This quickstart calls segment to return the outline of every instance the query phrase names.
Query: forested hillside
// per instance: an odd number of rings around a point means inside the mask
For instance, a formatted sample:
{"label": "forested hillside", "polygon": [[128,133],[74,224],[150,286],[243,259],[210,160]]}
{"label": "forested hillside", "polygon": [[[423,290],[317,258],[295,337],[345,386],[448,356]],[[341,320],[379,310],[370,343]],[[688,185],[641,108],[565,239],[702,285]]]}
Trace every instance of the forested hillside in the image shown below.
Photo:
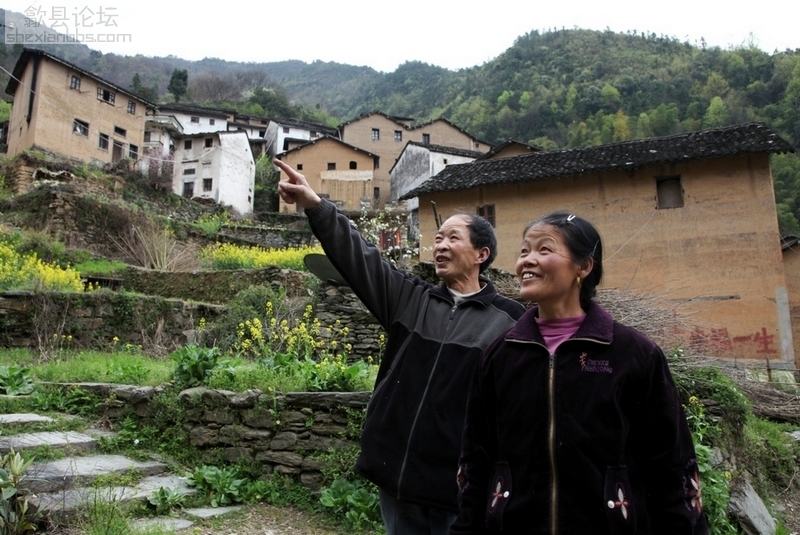
{"label": "forested hillside", "polygon": [[[800,143],[800,49],[765,53],[754,45],[725,50],[715,47],[696,46],[653,34],[603,32],[577,29],[530,33],[517,37],[508,50],[496,58],[476,67],[454,71],[416,61],[408,61],[389,74],[369,68],[320,61],[309,63],[293,60],[269,63],[241,63],[209,58],[194,63],[172,56],[162,58],[103,54],[81,46],[47,47],[49,51],[123,87],[135,88],[160,103],[174,100],[167,88],[176,68],[188,71],[188,92],[180,101],[234,109],[253,115],[300,118],[334,126],[363,112],[378,110],[423,121],[443,116],[486,142],[497,143],[512,138],[549,148],[573,148],[645,137],[666,135],[751,121],[763,121],[797,147]],[[795,154],[772,159],[780,223],[785,231],[800,232],[800,160]],[[22,48],[0,46],[0,65],[10,72]],[[9,76],[3,72],[0,81],[4,88]]]}

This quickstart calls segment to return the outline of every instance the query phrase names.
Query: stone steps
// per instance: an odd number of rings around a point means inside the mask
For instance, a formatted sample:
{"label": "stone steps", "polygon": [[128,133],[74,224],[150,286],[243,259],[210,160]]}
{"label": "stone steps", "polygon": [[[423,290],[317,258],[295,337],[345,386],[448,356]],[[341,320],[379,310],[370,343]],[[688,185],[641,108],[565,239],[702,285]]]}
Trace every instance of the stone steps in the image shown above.
{"label": "stone steps", "polygon": [[68,457],[53,461],[32,464],[27,471],[20,485],[34,494],[45,493],[51,493],[89,484],[98,477],[120,476],[133,470],[145,477],[162,474],[166,469],[166,465],[154,461],[138,462],[120,455],[95,455],[82,457]]}
{"label": "stone steps", "polygon": [[92,451],[96,448],[97,440],[89,435],[75,431],[51,431],[47,432],[26,433],[15,435],[0,437],[0,454],[8,453],[12,449],[17,452],[25,450],[34,449],[38,447],[47,447],[57,450],[63,450],[75,453]]}
{"label": "stone steps", "polygon": [[145,477],[134,486],[90,487],[81,487],[69,488],[59,491],[42,493],[29,498],[31,504],[36,506],[44,514],[57,524],[69,518],[82,507],[87,507],[99,502],[122,504],[131,502],[135,500],[140,501],[146,500],[150,495],[162,487],[168,488],[185,495],[194,494],[196,491],[186,485],[185,479],[175,475],[157,475]]}
{"label": "stone steps", "polygon": [[[53,424],[56,419],[36,414],[0,414],[0,429],[5,434],[0,436],[0,454],[13,450],[17,452],[43,447],[66,451],[69,456],[53,461],[34,462],[27,470],[20,486],[30,492],[29,501],[55,525],[68,523],[81,508],[90,507],[99,501],[120,504],[136,501],[143,501],[163,486],[181,494],[190,495],[197,492],[186,484],[185,478],[168,474],[166,464],[154,461],[136,461],[121,455],[92,454],[97,445],[97,437],[109,434],[103,430],[69,431],[57,431],[11,434],[16,426],[31,424]],[[190,528],[196,521],[238,510],[238,507],[187,509],[178,517],[157,517],[132,520],[132,526],[139,529],[158,528],[167,531],[180,531]],[[134,485],[103,486],[96,484],[98,478],[106,478],[113,483],[115,476],[124,477],[131,470],[143,477]]]}

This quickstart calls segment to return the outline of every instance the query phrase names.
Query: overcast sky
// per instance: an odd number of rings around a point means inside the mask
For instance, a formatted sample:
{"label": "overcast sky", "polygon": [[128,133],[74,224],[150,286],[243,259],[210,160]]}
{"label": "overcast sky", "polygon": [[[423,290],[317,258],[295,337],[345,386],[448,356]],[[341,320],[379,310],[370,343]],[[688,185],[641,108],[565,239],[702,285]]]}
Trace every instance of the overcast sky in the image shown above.
{"label": "overcast sky", "polygon": [[33,14],[48,27],[60,18],[67,27],[98,40],[112,40],[114,34],[129,35],[127,43],[87,43],[92,49],[126,55],[173,56],[191,60],[213,57],[234,61],[266,62],[297,59],[309,62],[317,60],[369,66],[387,73],[406,61],[417,60],[451,69],[471,67],[493,59],[510,47],[518,36],[532,30],[580,28],[624,32],[631,30],[665,35],[696,44],[703,38],[709,45],[725,48],[751,42],[768,52],[800,48],[800,31],[796,28],[800,13],[799,0],[774,0],[766,4],[748,5],[716,0],[672,0],[660,3],[623,0],[579,0],[550,2],[527,0],[506,0],[502,2],[478,2],[472,10],[464,1],[438,0],[406,0],[395,2],[356,0],[226,0],[202,3],[161,0],[98,0],[74,1],[3,0],[3,9]]}

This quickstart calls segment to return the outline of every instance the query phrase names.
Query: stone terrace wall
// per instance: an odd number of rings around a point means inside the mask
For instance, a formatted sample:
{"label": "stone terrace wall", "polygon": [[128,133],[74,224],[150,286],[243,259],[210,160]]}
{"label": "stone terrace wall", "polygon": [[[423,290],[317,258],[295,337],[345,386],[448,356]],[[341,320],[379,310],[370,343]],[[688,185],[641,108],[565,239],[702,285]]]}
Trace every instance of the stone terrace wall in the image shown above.
{"label": "stone terrace wall", "polygon": [[260,269],[183,272],[166,272],[129,267],[120,275],[122,288],[148,295],[156,295],[168,298],[176,298],[211,303],[224,304],[231,300],[237,293],[254,285],[268,285],[274,288],[284,288],[287,297],[308,297],[306,286],[306,277],[312,277],[308,273],[286,270],[273,265]]}
{"label": "stone terrace wall", "polygon": [[120,344],[144,345],[147,350],[160,348],[169,351],[186,344],[192,336],[196,325],[201,317],[213,322],[225,309],[221,306],[106,291],[83,293],[55,293],[7,292],[0,294],[0,342],[8,347],[66,346],[70,348],[97,348],[110,347],[115,336]]}
{"label": "stone terrace wall", "polygon": [[[237,393],[198,387],[182,391],[178,395],[178,402],[185,415],[185,421],[179,423],[186,431],[190,444],[207,456],[209,462],[220,458],[228,462],[260,463],[264,475],[275,473],[296,476],[307,487],[316,491],[322,487],[322,464],[313,456],[333,450],[343,450],[357,445],[358,437],[348,433],[349,409],[355,412],[357,426],[371,396],[371,392],[343,393],[290,393],[276,397],[254,390]],[[105,399],[105,416],[113,421],[132,415],[142,423],[159,424],[153,417],[158,410],[158,394],[169,389],[171,385],[156,387],[141,387],[100,383],[62,384],[66,388],[76,387],[91,391]]]}
{"label": "stone terrace wall", "polygon": [[315,312],[317,317],[324,329],[321,337],[326,340],[340,331],[331,328],[339,320],[339,328],[348,327],[348,335],[337,340],[341,343],[351,344],[352,348],[348,355],[349,361],[364,360],[371,356],[377,363],[382,353],[381,335],[385,335],[385,331],[370,312],[365,307],[350,288],[345,286],[339,287],[332,284],[322,283],[319,288],[316,297]]}

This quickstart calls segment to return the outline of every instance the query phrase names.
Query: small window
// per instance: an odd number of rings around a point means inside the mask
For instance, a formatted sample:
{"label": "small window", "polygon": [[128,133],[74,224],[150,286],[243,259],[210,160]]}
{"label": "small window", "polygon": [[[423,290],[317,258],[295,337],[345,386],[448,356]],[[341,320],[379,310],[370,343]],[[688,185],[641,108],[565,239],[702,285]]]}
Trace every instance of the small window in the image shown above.
{"label": "small window", "polygon": [[98,99],[110,104],[114,104],[115,100],[115,92],[105,89],[101,87],[98,87],[97,92],[97,97]]}
{"label": "small window", "polygon": [[675,176],[671,177],[656,177],[657,193],[657,209],[675,208],[684,206],[683,193],[681,185],[680,176]]}
{"label": "small window", "polygon": [[213,138],[206,138],[205,141],[205,147],[208,148],[214,147],[213,146]]}
{"label": "small window", "polygon": [[402,131],[397,130],[395,131],[394,132],[394,140],[397,142],[401,142],[402,140]]}
{"label": "small window", "polygon": [[443,164],[446,165],[448,164],[448,161],[445,157],[443,160]]}
{"label": "small window", "polygon": [[208,192],[212,191],[213,179],[209,178],[205,178],[204,180],[203,178],[203,190],[204,192]]}
{"label": "small window", "polygon": [[374,128],[373,127],[371,136],[372,140],[379,140],[380,138],[380,130],[376,128]]}
{"label": "small window", "polygon": [[283,127],[283,133],[285,134],[289,134],[290,132],[290,128],[288,127]]}
{"label": "small window", "polygon": [[183,170],[183,175],[195,175],[196,173],[196,169],[194,168],[187,168]]}
{"label": "small window", "polygon": [[184,143],[184,150],[191,150],[192,148],[192,140],[186,140]]}
{"label": "small window", "polygon": [[328,162],[327,165],[327,170],[336,170],[336,163],[334,162]]}
{"label": "small window", "polygon": [[89,123],[76,119],[74,119],[73,124],[73,132],[76,134],[88,137],[89,129]]}
{"label": "small window", "polygon": [[128,100],[127,111],[130,114],[135,114],[136,110],[136,105],[134,101],[130,100]]}
{"label": "small window", "polygon": [[378,187],[374,187],[373,190],[373,198],[376,203],[379,201],[380,197],[380,188]]}
{"label": "small window", "polygon": [[188,198],[192,198],[194,194],[194,182],[184,182],[183,187],[183,197]]}
{"label": "small window", "polygon": [[190,121],[191,123],[195,123],[199,124],[200,120],[201,119],[197,116],[191,116]]}
{"label": "small window", "polygon": [[428,134],[422,134],[422,143],[428,145],[426,144],[430,144],[430,135]]}
{"label": "small window", "polygon": [[258,137],[264,138],[266,135],[266,130],[259,130],[258,135]]}
{"label": "small window", "polygon": [[121,137],[126,137],[126,130],[122,128],[114,126],[114,135]]}
{"label": "small window", "polygon": [[318,137],[318,133],[315,131],[311,131],[310,134],[311,139],[314,139]]}
{"label": "small window", "polygon": [[488,204],[481,206],[477,207],[477,214],[485,219],[494,227],[496,226],[495,215],[495,204]]}
{"label": "small window", "polygon": [[106,150],[106,152],[109,148],[109,137],[107,134],[101,133],[99,135],[99,143],[98,147],[102,150]]}
{"label": "small window", "polygon": [[357,162],[355,161],[350,161],[349,164],[349,169],[353,170],[357,169]]}
{"label": "small window", "polygon": [[151,141],[151,132],[149,131],[145,131],[144,134],[144,142],[146,142],[146,143]]}
{"label": "small window", "polygon": [[298,171],[304,170],[303,169],[303,164],[297,164],[297,167],[296,167]]}
{"label": "small window", "polygon": [[137,160],[138,158],[138,146],[133,144],[129,144],[129,158],[133,160]]}
{"label": "small window", "polygon": [[74,90],[80,91],[81,83],[81,78],[75,75],[71,76],[70,84],[70,88]]}
{"label": "small window", "polygon": [[209,119],[209,125],[215,125],[215,119],[211,118],[213,119]]}

